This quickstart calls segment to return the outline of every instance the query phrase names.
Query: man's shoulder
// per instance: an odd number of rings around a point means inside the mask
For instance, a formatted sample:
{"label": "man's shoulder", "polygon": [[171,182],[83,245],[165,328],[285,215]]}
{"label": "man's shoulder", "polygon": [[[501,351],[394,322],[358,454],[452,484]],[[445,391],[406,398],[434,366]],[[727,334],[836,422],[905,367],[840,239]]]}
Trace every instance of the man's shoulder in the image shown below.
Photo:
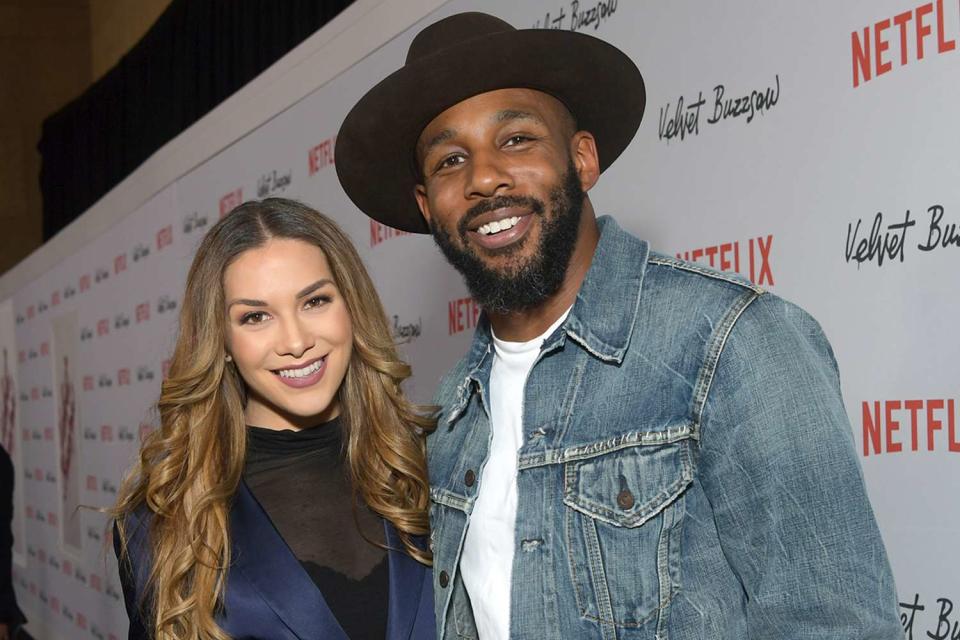
{"label": "man's shoulder", "polygon": [[[639,318],[642,328],[651,338],[658,335],[674,344],[683,343],[681,336],[685,334],[695,343],[702,343],[707,336],[719,353],[729,351],[728,338],[738,336],[738,345],[752,349],[780,350],[791,348],[797,340],[826,343],[821,327],[813,317],[799,306],[753,283],[736,273],[721,272],[708,267],[661,254],[651,253],[646,266]],[[828,352],[829,346],[820,348]]]}
{"label": "man's shoulder", "polygon": [[468,368],[468,356],[464,355],[443,375],[439,383],[433,398],[433,404],[441,408],[447,407],[455,398],[460,387],[467,378]]}
{"label": "man's shoulder", "polygon": [[673,289],[677,292],[687,290],[704,294],[722,295],[726,292],[734,296],[746,294],[762,294],[766,291],[738,273],[717,270],[698,263],[691,262],[653,251],[650,251],[646,265],[645,283]]}

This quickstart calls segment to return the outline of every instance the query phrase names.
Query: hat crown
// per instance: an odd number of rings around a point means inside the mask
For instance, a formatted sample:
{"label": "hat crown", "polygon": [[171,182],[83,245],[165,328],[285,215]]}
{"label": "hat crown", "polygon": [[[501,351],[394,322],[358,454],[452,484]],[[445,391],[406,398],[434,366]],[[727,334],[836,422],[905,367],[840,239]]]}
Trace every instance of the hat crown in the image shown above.
{"label": "hat crown", "polygon": [[466,12],[457,14],[441,20],[423,29],[414,39],[410,45],[406,59],[407,64],[435,53],[444,50],[468,40],[490,34],[516,30],[512,25],[494,16],[479,12]]}

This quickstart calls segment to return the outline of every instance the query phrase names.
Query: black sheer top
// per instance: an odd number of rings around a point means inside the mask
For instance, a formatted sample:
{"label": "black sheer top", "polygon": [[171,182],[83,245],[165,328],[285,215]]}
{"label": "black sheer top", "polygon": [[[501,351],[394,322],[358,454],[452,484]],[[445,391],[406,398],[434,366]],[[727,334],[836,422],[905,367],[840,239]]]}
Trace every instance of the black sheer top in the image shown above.
{"label": "black sheer top", "polygon": [[385,551],[367,540],[385,544],[384,520],[363,506],[354,504],[347,468],[344,461],[340,418],[300,431],[280,431],[248,426],[248,451],[244,474],[245,481],[283,539],[319,589],[337,620],[351,639],[383,639],[386,632],[389,588],[388,559]]}

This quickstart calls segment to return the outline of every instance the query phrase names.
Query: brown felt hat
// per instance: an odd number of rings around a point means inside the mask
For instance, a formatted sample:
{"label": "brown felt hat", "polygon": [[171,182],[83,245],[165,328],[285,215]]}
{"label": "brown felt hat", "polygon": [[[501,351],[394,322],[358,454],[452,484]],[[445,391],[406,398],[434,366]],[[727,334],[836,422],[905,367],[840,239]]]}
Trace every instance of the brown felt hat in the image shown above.
{"label": "brown felt hat", "polygon": [[619,49],[595,37],[568,31],[544,29],[517,29],[502,20],[484,13],[470,12],[453,15],[424,28],[411,43],[404,66],[373,87],[348,113],[336,138],[335,163],[340,183],[352,201],[371,218],[397,229],[419,233],[430,232],[413,196],[418,179],[414,158],[415,145],[423,129],[440,113],[471,96],[503,88],[527,88],[542,91],[559,99],[573,115],[580,130],[592,132],[597,142],[601,172],[611,165],[631,141],[641,121],[645,104],[645,89],[641,74],[631,59]]}

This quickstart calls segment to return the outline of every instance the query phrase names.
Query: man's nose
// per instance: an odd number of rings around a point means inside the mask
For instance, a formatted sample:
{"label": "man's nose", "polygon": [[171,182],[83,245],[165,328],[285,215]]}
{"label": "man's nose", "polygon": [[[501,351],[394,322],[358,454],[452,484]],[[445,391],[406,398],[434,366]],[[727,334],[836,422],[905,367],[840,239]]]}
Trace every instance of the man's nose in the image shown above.
{"label": "man's nose", "polygon": [[467,198],[490,197],[503,191],[512,189],[514,185],[513,178],[502,159],[496,153],[490,152],[474,153],[470,160],[469,173],[465,194]]}

